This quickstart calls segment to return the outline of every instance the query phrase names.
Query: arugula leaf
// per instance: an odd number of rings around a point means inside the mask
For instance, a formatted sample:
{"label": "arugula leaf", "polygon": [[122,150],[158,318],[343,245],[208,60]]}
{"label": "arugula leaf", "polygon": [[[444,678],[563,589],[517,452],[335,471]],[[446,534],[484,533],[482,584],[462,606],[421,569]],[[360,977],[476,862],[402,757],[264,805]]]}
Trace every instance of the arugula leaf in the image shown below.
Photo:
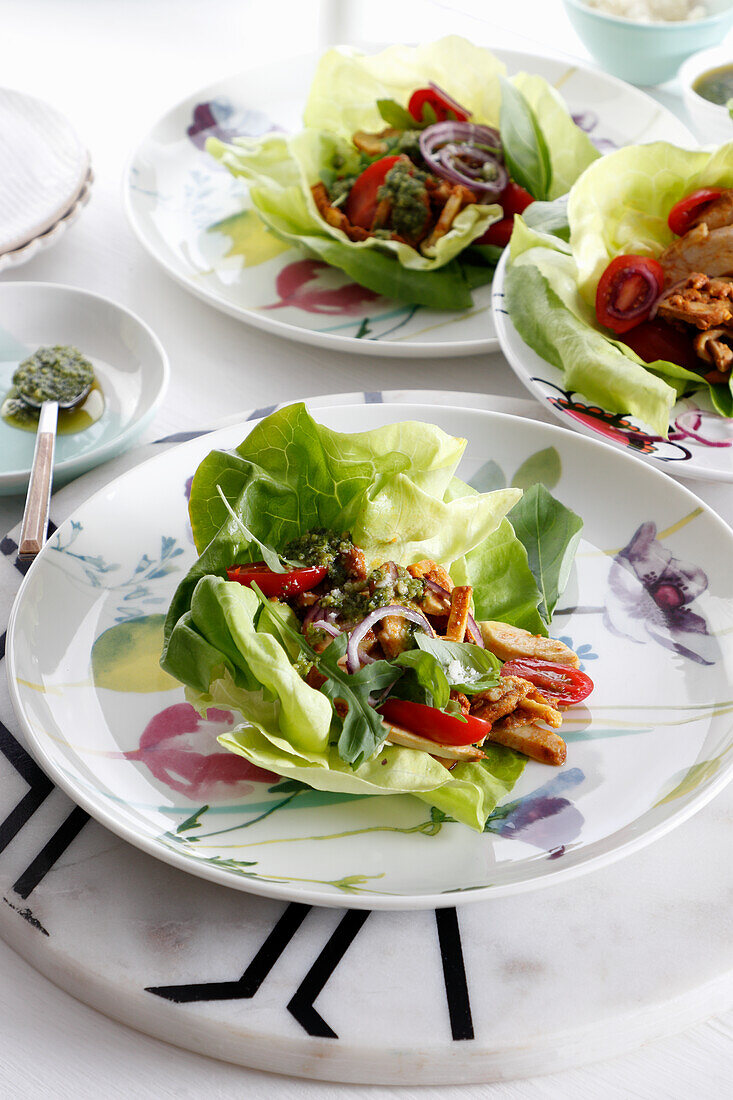
{"label": "arugula leaf", "polygon": [[488,690],[498,685],[501,665],[497,658],[489,651],[470,643],[457,643],[438,638],[431,638],[425,634],[415,634],[415,640],[421,652],[431,655],[442,670],[450,687],[469,695]]}
{"label": "arugula leaf", "polygon": [[402,131],[414,129],[423,129],[429,124],[424,121],[417,121],[407,109],[403,107],[393,99],[378,99],[376,104],[382,118],[391,128]]}
{"label": "arugula leaf", "polygon": [[217,482],[216,489],[225,507],[231,518],[239,528],[248,542],[254,542],[259,548],[265,563],[272,572],[282,574],[288,571],[283,564],[277,552],[258,539],[235,513],[219,484]]}
{"label": "arugula leaf", "polygon": [[273,603],[266,598],[255,583],[252,588],[262,605],[262,614],[266,614],[275,624],[280,632],[296,643],[314,666],[326,678],[319,690],[334,703],[340,699],[348,708],[343,716],[339,715],[334,707],[333,727],[340,732],[337,747],[340,758],[355,768],[364,760],[370,758],[383,744],[386,734],[381,717],[369,702],[369,696],[391,686],[400,674],[398,669],[385,661],[376,661],[351,674],[343,670],[338,662],[346,652],[348,637],[345,633],[340,635],[320,655],[309,645],[304,636],[290,626]]}
{"label": "arugula leaf", "polygon": [[521,499],[510,512],[509,518],[517,536],[526,549],[530,567],[542,595],[538,609],[548,626],[559,597],[565,589],[580,539],[583,523],[579,516],[556,499],[543,485],[538,483],[526,491]]}
{"label": "arugula leaf", "polygon": [[525,98],[512,84],[501,78],[502,95],[500,113],[500,131],[506,164],[512,178],[529,192],[535,199],[548,200],[552,181],[552,166],[546,142],[534,112]]}
{"label": "arugula leaf", "polygon": [[396,683],[391,694],[403,699],[426,704],[442,710],[448,705],[450,697],[450,686],[443,669],[433,655],[420,649],[406,650],[394,658],[392,664],[408,670]]}

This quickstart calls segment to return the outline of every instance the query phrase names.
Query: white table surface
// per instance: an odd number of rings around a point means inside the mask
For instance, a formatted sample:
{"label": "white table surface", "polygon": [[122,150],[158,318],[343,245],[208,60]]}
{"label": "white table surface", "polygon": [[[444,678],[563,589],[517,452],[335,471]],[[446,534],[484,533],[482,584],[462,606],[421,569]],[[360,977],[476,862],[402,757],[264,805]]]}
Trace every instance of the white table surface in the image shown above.
{"label": "white table surface", "polygon": [[[487,45],[560,53],[588,62],[587,54],[569,25],[559,0],[536,0],[440,2],[436,0],[335,0],[324,7],[314,0],[279,0],[278,5],[236,0],[5,0],[2,11],[2,83],[47,99],[68,115],[89,145],[96,176],[91,205],[58,245],[2,278],[66,283],[106,294],[139,313],[155,330],[169,353],[173,375],[166,402],[144,438],[149,439],[229,415],[234,411],[321,393],[400,387],[448,389],[525,396],[500,355],[442,360],[373,359],[300,346],[239,324],[185,293],[148,259],[125,221],[120,198],[122,169],[135,143],[163,111],[191,91],[248,66],[317,48],[332,36],[349,41],[428,39],[456,31]],[[282,1078],[215,1062],[147,1038],[109,1020],[61,992],[0,942],[2,1037],[0,1044],[0,1095],[27,1098],[206,1097],[273,1096],[351,1100],[392,1096],[470,1100],[488,1096],[499,1098],[700,1097],[730,1095],[733,1060],[733,1011],[619,1059],[530,1081],[436,1089],[350,1087]],[[0,533],[20,519],[22,499],[0,497]],[[674,84],[654,93],[689,125]]]}

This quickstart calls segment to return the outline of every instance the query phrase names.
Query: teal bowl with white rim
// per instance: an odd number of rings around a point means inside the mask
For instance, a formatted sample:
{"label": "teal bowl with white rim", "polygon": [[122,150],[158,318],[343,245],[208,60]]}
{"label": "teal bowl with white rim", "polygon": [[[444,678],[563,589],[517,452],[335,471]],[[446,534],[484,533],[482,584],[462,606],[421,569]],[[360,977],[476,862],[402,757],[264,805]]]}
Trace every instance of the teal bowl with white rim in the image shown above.
{"label": "teal bowl with white rim", "polygon": [[699,0],[710,14],[700,19],[686,21],[646,23],[605,13],[589,7],[580,0],[562,0],[570,20],[584,45],[603,68],[615,76],[637,85],[656,85],[674,78],[683,62],[694,53],[712,46],[718,46],[733,23],[733,0]]}
{"label": "teal bowl with white rim", "polygon": [[[165,394],[169,376],[168,358],[159,339],[139,316],[108,298],[77,288],[41,282],[0,282],[0,404],[11,387],[13,374],[20,361],[41,346],[74,345],[92,362],[104,399],[104,411],[97,421],[83,430],[57,436],[53,483],[56,487],[126,450],[152,419]],[[36,433],[13,426],[0,417],[0,496],[24,492],[28,484]]]}

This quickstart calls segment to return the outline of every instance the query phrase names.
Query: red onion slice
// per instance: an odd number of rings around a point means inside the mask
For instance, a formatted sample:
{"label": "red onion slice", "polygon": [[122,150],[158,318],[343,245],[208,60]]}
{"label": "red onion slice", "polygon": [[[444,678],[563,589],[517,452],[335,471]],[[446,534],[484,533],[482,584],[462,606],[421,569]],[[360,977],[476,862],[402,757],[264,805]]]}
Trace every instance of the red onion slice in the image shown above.
{"label": "red onion slice", "polygon": [[318,620],[317,620],[311,624],[313,628],[324,632],[334,638],[343,632],[339,627],[323,618]]}
{"label": "red onion slice", "polygon": [[658,310],[663,301],[686,284],[688,277],[687,275],[685,278],[676,282],[672,285],[664,290],[659,294],[650,311],[648,319],[653,320],[656,316]]}
{"label": "red onion slice", "polygon": [[420,613],[409,608],[399,605],[388,605],[370,612],[352,631],[349,637],[346,656],[347,660],[347,668],[350,673],[356,672],[361,666],[360,656],[358,650],[358,646],[372,626],[383,618],[393,615],[404,618],[420,626],[431,637],[435,637],[435,633],[426,617]]}
{"label": "red onion slice", "polygon": [[460,113],[468,118],[473,114],[451,96],[440,86],[434,82],[430,80],[429,87],[439,94],[443,99],[449,108],[455,112]]}
{"label": "red onion slice", "polygon": [[[461,184],[471,189],[479,199],[498,199],[508,183],[508,174],[503,162],[500,134],[495,129],[468,122],[442,122],[428,127],[422,131],[419,140],[421,154],[431,172],[452,182]],[[483,168],[490,163],[495,173],[494,179],[482,178]]]}
{"label": "red onion slice", "polygon": [[485,644],[479,627],[472,615],[469,613],[467,618],[466,631],[471,637],[472,642],[481,648],[485,648]]}
{"label": "red onion slice", "polygon": [[703,418],[707,417],[719,422],[721,418],[718,414],[704,410],[691,409],[682,413],[675,421],[676,433],[670,433],[669,439],[678,439],[691,438],[696,442],[709,447],[724,448],[733,446],[733,440],[715,440],[707,439],[698,433],[701,427]]}

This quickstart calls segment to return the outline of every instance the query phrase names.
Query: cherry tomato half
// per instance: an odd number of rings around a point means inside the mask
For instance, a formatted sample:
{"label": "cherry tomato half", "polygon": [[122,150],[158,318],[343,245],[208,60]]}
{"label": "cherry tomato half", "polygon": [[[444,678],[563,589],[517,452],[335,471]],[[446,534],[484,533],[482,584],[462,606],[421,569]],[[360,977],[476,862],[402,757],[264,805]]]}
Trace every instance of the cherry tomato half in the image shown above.
{"label": "cherry tomato half", "polygon": [[490,226],[481,237],[472,242],[474,245],[493,245],[502,248],[507,246],[512,235],[514,220],[514,216],[502,218]]}
{"label": "cherry tomato half", "polygon": [[501,203],[505,216],[511,217],[515,214],[521,214],[529,205],[535,201],[531,194],[511,179],[501,194],[499,201]]}
{"label": "cherry tomato half", "polygon": [[423,122],[423,109],[426,104],[432,108],[437,122],[441,122],[450,119],[463,122],[468,120],[469,114],[447,96],[443,96],[436,88],[427,87],[416,90],[412,95],[408,104],[408,111],[416,121]]}
{"label": "cherry tomato half", "polygon": [[229,581],[235,581],[249,588],[255,582],[265,596],[293,596],[313,588],[327,575],[327,566],[312,566],[297,568],[286,573],[277,573],[269,569],[264,561],[232,566],[226,569]]}
{"label": "cherry tomato half", "polygon": [[589,696],[594,687],[593,681],[584,673],[574,667],[529,657],[510,660],[503,665],[500,675],[512,675],[530,681],[547,697],[564,706],[580,702]]}
{"label": "cherry tomato half", "polygon": [[514,182],[510,180],[498,200],[504,210],[504,216],[488,228],[484,234],[473,243],[479,245],[491,244],[502,248],[507,246],[513,230],[514,215],[522,213],[534,200],[530,193]]}
{"label": "cherry tomato half", "polygon": [[391,155],[375,161],[358,176],[349,193],[344,209],[346,216],[351,224],[366,229],[371,229],[378,201],[377,194],[391,168],[401,159],[400,155]]}
{"label": "cherry tomato half", "polygon": [[689,230],[691,224],[698,216],[706,205],[723,194],[720,189],[706,188],[693,192],[678,202],[671,208],[668,218],[668,225],[671,231],[680,237]]}
{"label": "cherry tomato half", "polygon": [[679,330],[658,316],[653,320],[643,322],[620,336],[620,340],[632,349],[647,364],[659,360],[671,362],[695,372],[699,372],[703,365],[695,351],[692,338],[685,331]]}
{"label": "cherry tomato half", "polygon": [[464,721],[427,705],[399,699],[389,699],[379,708],[379,713],[388,721],[405,728],[418,735],[442,744],[467,745],[482,741],[490,733],[491,725],[486,721],[470,716]]}
{"label": "cherry tomato half", "polygon": [[658,261],[652,258],[633,255],[622,255],[612,260],[603,273],[597,287],[595,307],[598,321],[616,333],[624,333],[647,319],[654,303],[661,292],[664,282],[664,272]]}

